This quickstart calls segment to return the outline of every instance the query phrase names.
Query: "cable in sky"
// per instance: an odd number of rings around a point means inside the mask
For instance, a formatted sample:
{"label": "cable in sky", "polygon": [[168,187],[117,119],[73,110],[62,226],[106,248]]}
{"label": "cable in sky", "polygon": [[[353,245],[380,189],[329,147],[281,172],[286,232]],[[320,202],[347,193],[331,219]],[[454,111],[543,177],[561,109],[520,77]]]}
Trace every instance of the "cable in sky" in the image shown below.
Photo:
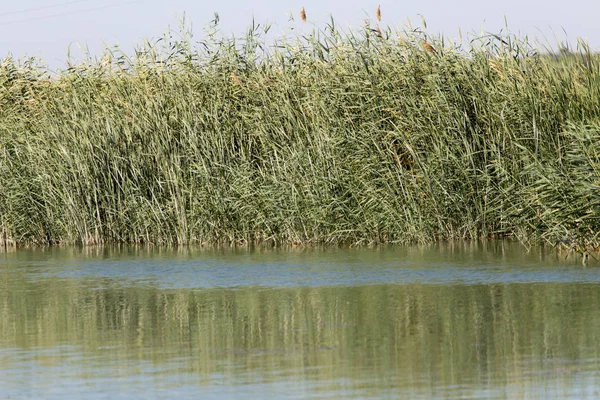
{"label": "cable in sky", "polygon": [[[143,1],[144,0],[134,0],[121,3],[115,3],[103,6],[95,7],[84,9],[53,14],[37,17],[8,22],[4,23],[0,23],[0,27],[14,24],[30,22],[47,19],[56,18],[64,16],[74,15],[82,13],[100,10],[136,3]],[[91,1],[89,0],[80,0],[83,1]]]}
{"label": "cable in sky", "polygon": [[83,3],[94,1],[95,0],[73,0],[66,2],[53,4],[25,9],[19,10],[0,13],[0,17],[27,13],[54,8]]}

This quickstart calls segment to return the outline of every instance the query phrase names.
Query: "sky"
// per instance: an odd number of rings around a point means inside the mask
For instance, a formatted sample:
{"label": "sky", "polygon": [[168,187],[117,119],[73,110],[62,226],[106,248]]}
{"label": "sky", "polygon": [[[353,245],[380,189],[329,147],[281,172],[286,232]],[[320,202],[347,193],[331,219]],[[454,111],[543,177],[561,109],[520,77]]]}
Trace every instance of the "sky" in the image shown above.
{"label": "sky", "polygon": [[[273,24],[272,33],[284,32],[290,28],[301,25],[298,15],[301,8],[305,7],[310,26],[323,27],[332,14],[339,27],[350,28],[361,26],[366,18],[375,19],[376,6],[381,5],[382,25],[405,26],[407,18],[415,25],[419,25],[423,15],[427,22],[427,32],[453,38],[458,37],[458,27],[463,33],[498,32],[505,27],[505,20],[513,33],[546,38],[551,43],[556,43],[554,37],[574,43],[577,38],[583,38],[596,52],[600,47],[600,25],[596,22],[600,11],[600,0],[573,0],[569,1],[543,0],[509,0],[497,1],[475,0],[427,0],[411,1],[377,0],[294,0],[290,1],[272,0],[220,0],[216,1],[186,0],[31,0],[10,1],[4,0],[0,12],[0,59],[10,54],[17,58],[34,55],[55,68],[64,67],[69,51],[76,57],[81,48],[88,48],[92,54],[99,54],[104,46],[118,44],[127,51],[146,39],[156,38],[170,28],[176,28],[184,13],[192,24],[196,39],[201,40],[204,28],[212,20],[215,12],[219,13],[221,32],[227,35],[241,35],[252,22]],[[290,13],[295,17],[295,21],[288,20]]]}

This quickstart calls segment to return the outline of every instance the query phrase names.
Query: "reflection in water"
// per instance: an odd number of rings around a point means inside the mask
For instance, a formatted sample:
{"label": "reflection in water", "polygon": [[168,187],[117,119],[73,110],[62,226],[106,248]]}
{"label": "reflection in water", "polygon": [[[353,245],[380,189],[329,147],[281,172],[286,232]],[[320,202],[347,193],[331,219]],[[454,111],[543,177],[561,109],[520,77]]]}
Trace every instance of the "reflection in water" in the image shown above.
{"label": "reflection in water", "polygon": [[[236,285],[233,271],[231,287],[166,286],[144,278],[138,269],[131,281],[88,270],[90,261],[99,270],[103,262],[113,262],[126,271],[131,260],[126,256],[119,262],[117,252],[104,260],[92,255],[82,264],[81,259],[32,252],[21,257],[6,256],[0,263],[0,392],[12,397],[78,398],[93,391],[100,397],[256,397],[357,397],[566,398],[598,397],[600,361],[600,293],[597,282],[554,281],[546,275],[555,276],[563,268],[536,266],[547,278],[524,284],[511,282],[512,267],[505,271],[507,283],[496,277],[493,284],[458,282],[439,284],[404,282],[303,286]],[[282,259],[281,253],[260,255],[259,260],[273,259],[285,269],[289,262],[302,270],[313,269],[317,259],[327,260],[329,266],[312,271],[316,276],[341,267],[333,261],[337,259],[356,276],[388,274],[392,259],[400,270],[416,260],[403,252],[403,263],[398,264],[399,254],[389,250],[377,253],[366,251],[322,253]],[[451,257],[440,251],[419,268],[425,272],[439,267],[441,256],[448,274],[461,270],[459,253]],[[175,257],[153,258],[145,261],[156,264],[153,273],[176,274]],[[236,266],[241,275],[247,274],[248,262]],[[493,267],[511,264],[492,259],[487,262]],[[482,262],[475,257],[465,264]],[[228,264],[237,259],[230,254]]]}

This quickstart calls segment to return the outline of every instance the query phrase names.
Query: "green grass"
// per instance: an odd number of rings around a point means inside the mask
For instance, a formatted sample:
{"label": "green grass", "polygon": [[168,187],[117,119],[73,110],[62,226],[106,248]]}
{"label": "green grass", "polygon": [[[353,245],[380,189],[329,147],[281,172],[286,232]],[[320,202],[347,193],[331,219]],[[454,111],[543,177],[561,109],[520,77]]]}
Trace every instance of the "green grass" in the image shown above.
{"label": "green grass", "polygon": [[[198,42],[185,35],[145,44],[133,57],[111,49],[99,60],[85,60],[52,76],[34,61],[3,60],[0,67],[0,237],[6,244],[99,243],[293,243],[348,244],[400,243],[507,236],[523,240],[566,241],[593,247],[600,225],[600,58],[585,45],[554,55],[530,45],[530,39],[506,35],[480,38],[467,49],[416,29],[406,32],[383,29],[381,38],[372,26],[352,31],[338,31],[333,22],[325,29],[273,41],[256,25],[242,39],[223,39],[212,25]],[[438,53],[423,50],[425,41],[434,47]]]}

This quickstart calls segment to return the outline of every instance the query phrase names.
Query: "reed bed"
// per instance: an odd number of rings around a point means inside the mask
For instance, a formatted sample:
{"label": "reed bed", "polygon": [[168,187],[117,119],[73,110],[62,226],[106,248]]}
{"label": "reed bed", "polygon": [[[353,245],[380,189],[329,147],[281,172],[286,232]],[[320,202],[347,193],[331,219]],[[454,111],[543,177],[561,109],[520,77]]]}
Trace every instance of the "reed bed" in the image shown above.
{"label": "reed bed", "polygon": [[267,27],[253,24],[244,38],[221,37],[216,19],[199,40],[185,32],[142,45],[132,56],[110,48],[102,58],[83,60],[53,75],[33,60],[4,59],[0,65],[0,239],[5,244],[102,243],[287,243],[354,244],[403,243],[504,236],[589,248],[598,242],[600,203],[600,58],[583,44],[557,53],[533,46],[531,39],[505,34],[477,38],[467,47],[428,34],[422,29],[396,29],[368,23],[358,30],[339,31],[333,21],[324,28],[271,40]]}

